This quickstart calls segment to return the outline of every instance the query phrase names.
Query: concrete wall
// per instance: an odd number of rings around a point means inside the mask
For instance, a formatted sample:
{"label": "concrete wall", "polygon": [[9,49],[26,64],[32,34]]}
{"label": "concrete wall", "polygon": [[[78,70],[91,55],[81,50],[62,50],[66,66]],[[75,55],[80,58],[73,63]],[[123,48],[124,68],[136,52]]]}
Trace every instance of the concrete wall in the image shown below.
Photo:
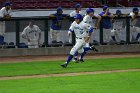
{"label": "concrete wall", "polygon": [[[47,48],[30,49],[0,49],[0,57],[16,56],[20,56],[35,55],[40,55],[38,56],[45,55],[60,55],[69,54],[69,52],[71,48],[72,47],[49,47]],[[99,53],[122,53],[127,52],[125,53],[130,52],[135,52],[140,53],[140,44],[137,44],[133,45],[105,45],[97,46],[97,47],[99,50],[98,54]],[[96,53],[94,52],[90,51],[92,52],[88,52],[91,54]]]}
{"label": "concrete wall", "polygon": [[[26,17],[41,16],[47,16],[51,14],[56,13],[56,9],[51,9],[53,10],[13,10],[12,15],[14,17]],[[132,8],[134,7],[110,7],[110,11],[111,13],[115,13],[117,9],[119,9],[123,12],[121,13],[126,13],[124,14],[132,12]],[[74,9],[65,9],[62,11],[66,14],[70,14]],[[98,14],[103,11],[102,8],[94,8],[96,14]],[[82,8],[82,12],[85,13],[86,12],[86,8]],[[138,8],[140,8],[139,6]]]}

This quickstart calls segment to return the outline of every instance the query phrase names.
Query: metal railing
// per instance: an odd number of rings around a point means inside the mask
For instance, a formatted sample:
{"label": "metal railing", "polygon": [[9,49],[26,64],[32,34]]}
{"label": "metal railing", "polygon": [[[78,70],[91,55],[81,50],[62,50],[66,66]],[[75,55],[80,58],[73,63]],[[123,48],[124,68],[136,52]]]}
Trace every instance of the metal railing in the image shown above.
{"label": "metal railing", "polygon": [[[18,47],[19,47],[20,39],[20,21],[28,20],[26,21],[31,20],[37,20],[35,21],[40,20],[42,20],[44,23],[44,28],[45,26],[44,31],[44,46],[47,47],[49,46],[48,40],[49,32],[48,34],[49,30],[49,21],[53,20],[47,16],[45,17],[25,17],[21,18],[20,16],[20,18],[16,18],[12,17],[12,18],[7,20],[7,19],[0,18],[0,21],[15,21],[16,32],[15,30],[16,34],[16,44],[14,44]],[[124,43],[129,44],[131,44],[130,39],[130,19],[132,19],[128,16],[124,17],[116,17],[113,19],[118,19],[122,20],[121,19],[125,20],[126,24],[126,35],[125,39],[126,37],[126,42]],[[100,45],[104,44],[103,39],[103,30],[102,25],[102,21],[101,19],[100,25],[100,29],[99,27],[100,32],[99,37],[100,37],[99,42],[99,44],[102,44]],[[72,44],[76,43],[75,42],[75,38],[73,34],[72,40]],[[64,20],[70,20],[68,21],[72,22],[72,18],[69,18]],[[138,18],[140,18],[139,16]],[[105,18],[101,18],[103,19]]]}

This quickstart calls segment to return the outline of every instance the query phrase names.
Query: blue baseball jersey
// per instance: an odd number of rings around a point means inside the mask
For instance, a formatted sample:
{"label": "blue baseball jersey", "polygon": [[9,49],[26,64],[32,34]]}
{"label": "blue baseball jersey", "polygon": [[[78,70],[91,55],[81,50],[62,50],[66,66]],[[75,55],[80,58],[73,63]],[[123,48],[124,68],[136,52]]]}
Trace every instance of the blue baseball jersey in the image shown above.
{"label": "blue baseball jersey", "polygon": [[57,13],[55,14],[51,14],[56,17],[56,18],[52,20],[52,23],[51,28],[54,30],[60,30],[62,25],[62,22],[63,18],[67,16],[66,14],[61,14],[61,15]]}
{"label": "blue baseball jersey", "polygon": [[[102,23],[103,22],[102,24],[103,28],[108,29],[112,28],[111,27],[111,23],[112,25],[110,18],[111,17],[105,17],[107,18],[103,19]],[[106,13],[104,12],[102,12],[98,15],[102,16]],[[111,15],[110,11],[109,13],[108,11],[108,15]]]}

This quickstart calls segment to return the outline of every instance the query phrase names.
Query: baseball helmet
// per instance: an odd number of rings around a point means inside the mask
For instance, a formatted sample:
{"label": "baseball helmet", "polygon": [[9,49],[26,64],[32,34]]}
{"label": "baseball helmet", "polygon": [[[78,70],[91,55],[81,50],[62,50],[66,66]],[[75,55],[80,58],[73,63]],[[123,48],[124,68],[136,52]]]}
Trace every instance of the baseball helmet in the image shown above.
{"label": "baseball helmet", "polygon": [[136,7],[134,7],[133,10],[133,12],[139,12],[139,9]]}
{"label": "baseball helmet", "polygon": [[57,10],[57,12],[62,11],[63,11],[62,7],[58,7]]}
{"label": "baseball helmet", "polygon": [[79,19],[81,22],[83,19],[83,18],[81,14],[76,14],[74,17],[74,19]]}
{"label": "baseball helmet", "polygon": [[89,8],[85,11],[88,13],[94,12],[94,9],[90,8]]}
{"label": "baseball helmet", "polygon": [[12,2],[6,2],[5,1],[4,6],[11,6],[12,4]]}
{"label": "baseball helmet", "polygon": [[108,7],[109,6],[104,6],[103,9],[104,12]]}
{"label": "baseball helmet", "polygon": [[118,15],[122,14],[121,10],[116,10],[116,14]]}
{"label": "baseball helmet", "polygon": [[81,6],[79,3],[75,5],[75,8],[80,8]]}

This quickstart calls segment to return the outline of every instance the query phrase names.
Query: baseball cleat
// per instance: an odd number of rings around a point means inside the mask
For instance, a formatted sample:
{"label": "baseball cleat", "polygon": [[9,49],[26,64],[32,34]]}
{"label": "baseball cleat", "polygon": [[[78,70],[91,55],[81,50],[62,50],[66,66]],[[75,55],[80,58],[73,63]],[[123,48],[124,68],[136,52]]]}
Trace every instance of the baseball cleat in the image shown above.
{"label": "baseball cleat", "polygon": [[75,58],[74,57],[73,62],[78,63],[79,63],[77,58]]}
{"label": "baseball cleat", "polygon": [[84,60],[83,59],[79,59],[80,62],[84,62]]}
{"label": "baseball cleat", "polygon": [[61,67],[66,68],[67,66],[66,62],[65,64],[62,64]]}
{"label": "baseball cleat", "polygon": [[94,51],[98,52],[98,51],[93,44],[90,48]]}

